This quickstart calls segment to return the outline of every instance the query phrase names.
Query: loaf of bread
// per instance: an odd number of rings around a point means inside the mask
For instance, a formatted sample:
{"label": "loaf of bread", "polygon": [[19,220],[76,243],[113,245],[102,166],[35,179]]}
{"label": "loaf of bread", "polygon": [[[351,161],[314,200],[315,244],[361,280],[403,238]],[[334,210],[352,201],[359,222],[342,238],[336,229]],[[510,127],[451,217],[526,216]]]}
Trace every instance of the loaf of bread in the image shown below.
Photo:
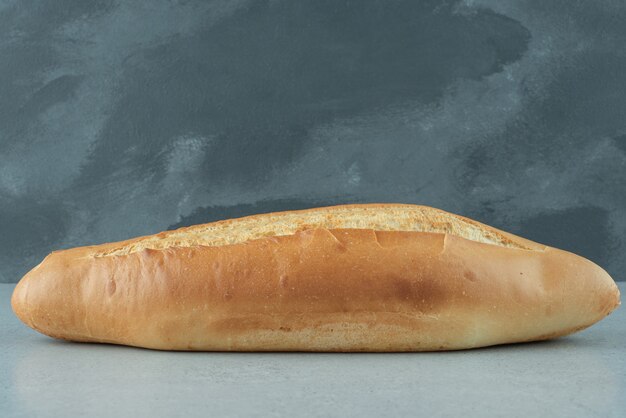
{"label": "loaf of bread", "polygon": [[589,327],[607,315],[620,304],[617,285],[603,269],[583,257],[524,239],[480,223],[433,208],[399,204],[366,204],[338,206],[258,215],[194,226],[119,242],[52,252],[19,282],[11,299],[14,312],[25,324],[46,335],[65,340],[119,344],[163,350],[252,351],[416,351],[453,350],[555,338]]}

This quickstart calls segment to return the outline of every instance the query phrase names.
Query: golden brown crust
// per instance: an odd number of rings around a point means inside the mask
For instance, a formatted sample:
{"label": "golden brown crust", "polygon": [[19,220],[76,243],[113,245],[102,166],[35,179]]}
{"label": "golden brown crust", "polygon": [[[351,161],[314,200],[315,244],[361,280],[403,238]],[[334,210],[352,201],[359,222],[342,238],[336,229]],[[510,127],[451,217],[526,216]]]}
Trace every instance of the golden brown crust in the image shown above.
{"label": "golden brown crust", "polygon": [[[582,257],[525,240],[462,217],[464,221],[517,244],[513,247],[479,242],[456,235],[428,232],[330,228],[313,225],[290,235],[271,236],[230,245],[187,245],[133,250],[124,255],[95,256],[145,239],[54,252],[24,277],[11,298],[14,311],[23,322],[46,335],[71,340],[115,343],[158,349],[186,350],[297,351],[412,351],[460,349],[551,338],[567,334],[591,325],[606,316],[620,303],[617,286],[604,270]],[[399,205],[368,205],[374,211],[396,210]]]}

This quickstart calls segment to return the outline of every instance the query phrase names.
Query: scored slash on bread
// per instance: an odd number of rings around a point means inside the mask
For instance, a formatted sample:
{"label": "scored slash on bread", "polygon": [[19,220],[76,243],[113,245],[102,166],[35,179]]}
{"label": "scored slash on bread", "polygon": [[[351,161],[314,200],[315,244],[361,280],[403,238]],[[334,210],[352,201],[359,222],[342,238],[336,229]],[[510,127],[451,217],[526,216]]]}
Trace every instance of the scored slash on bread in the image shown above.
{"label": "scored slash on bread", "polygon": [[542,340],[569,334],[600,321],[619,305],[619,290],[606,271],[583,257],[531,241],[460,216],[424,206],[393,204],[363,204],[264,214],[188,227],[125,241],[53,252],[20,281],[12,297],[13,310],[24,323],[47,336],[76,341],[111,343],[166,350],[249,351],[420,351],[464,349],[498,344]]}
{"label": "scored slash on bread", "polygon": [[508,247],[530,249],[543,249],[541,245],[460,216],[454,215],[438,209],[424,206],[392,204],[355,204],[257,215],[182,228],[146,237],[142,237],[114,244],[92,254],[95,256],[124,255],[147,248],[154,249],[163,249],[171,247],[186,247],[196,245],[217,246],[235,244],[265,237],[291,235],[301,230],[317,228],[334,229],[368,229],[380,231],[409,231],[451,234],[475,241]]}

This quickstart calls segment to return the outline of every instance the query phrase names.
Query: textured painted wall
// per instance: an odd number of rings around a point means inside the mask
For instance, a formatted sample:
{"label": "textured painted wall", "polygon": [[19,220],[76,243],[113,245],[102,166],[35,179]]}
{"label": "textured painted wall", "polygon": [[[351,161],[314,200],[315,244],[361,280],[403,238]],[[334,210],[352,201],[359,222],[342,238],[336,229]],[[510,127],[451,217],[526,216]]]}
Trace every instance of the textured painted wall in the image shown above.
{"label": "textured painted wall", "polygon": [[14,282],[52,250],[122,239],[184,225],[259,212],[349,202],[402,202],[426,204],[462,214],[541,242],[578,252],[601,264],[620,281],[626,279],[626,103],[626,3],[622,1],[549,1],[481,0],[460,2],[406,1],[168,1],[0,0],[0,282]]}

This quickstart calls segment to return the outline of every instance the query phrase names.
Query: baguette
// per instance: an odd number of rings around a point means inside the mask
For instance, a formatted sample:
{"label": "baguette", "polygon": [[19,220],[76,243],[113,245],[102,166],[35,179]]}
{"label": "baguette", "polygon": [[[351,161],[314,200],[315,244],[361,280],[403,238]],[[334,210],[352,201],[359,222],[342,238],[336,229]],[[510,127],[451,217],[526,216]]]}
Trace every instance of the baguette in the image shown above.
{"label": "baguette", "polygon": [[55,251],[24,276],[15,289],[11,300],[14,312],[26,325],[50,337],[74,341],[120,344],[162,350],[234,351],[424,351],[453,350],[549,339],[580,331],[605,317],[620,304],[619,289],[605,270],[581,256],[534,242],[460,216],[429,207],[399,204],[363,204],[264,214],[183,228],[120,242]]}

